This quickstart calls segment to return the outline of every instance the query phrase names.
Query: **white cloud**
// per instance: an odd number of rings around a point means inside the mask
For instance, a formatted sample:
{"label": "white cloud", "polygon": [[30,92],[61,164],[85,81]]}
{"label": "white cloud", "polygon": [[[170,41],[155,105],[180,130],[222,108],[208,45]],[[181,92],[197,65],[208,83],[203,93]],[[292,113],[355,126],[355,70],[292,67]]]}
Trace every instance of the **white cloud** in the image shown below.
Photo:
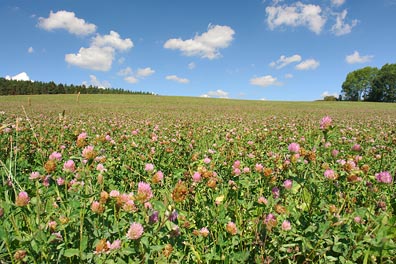
{"label": "white cloud", "polygon": [[345,0],[331,0],[332,5],[336,6],[340,6],[344,4],[345,2]]}
{"label": "white cloud", "polygon": [[87,86],[88,86],[90,84],[91,85],[102,89],[107,88],[111,88],[111,86],[110,82],[106,81],[99,81],[95,75],[90,75],[89,74],[90,80],[89,84],[86,81],[82,83]]}
{"label": "white cloud", "polygon": [[339,94],[337,93],[330,93],[327,91],[326,91],[322,93],[321,96],[323,98],[327,96],[333,96],[337,98],[338,98]]}
{"label": "white cloud", "polygon": [[102,47],[92,46],[88,48],[81,48],[77,54],[65,54],[65,61],[73,65],[83,68],[94,70],[102,71],[106,71],[110,70],[115,53],[114,48],[110,47]]}
{"label": "white cloud", "polygon": [[76,17],[74,12],[70,12],[62,10],[55,13],[51,11],[49,17],[47,18],[40,17],[39,19],[38,26],[43,29],[50,31],[56,29],[66,29],[69,33],[77,35],[88,35],[94,33],[96,30],[96,25],[88,23],[86,23],[84,19],[78,18]]}
{"label": "white cloud", "polygon": [[345,23],[345,19],[347,15],[347,11],[346,9],[339,13],[336,13],[336,23],[332,26],[331,31],[337,36],[339,36],[351,33],[352,29],[352,28],[356,26],[358,22],[358,20],[352,20],[351,24]]}
{"label": "white cloud", "polygon": [[266,76],[258,77],[250,79],[250,84],[260,86],[265,87],[273,85],[282,85],[282,83],[278,82],[276,78],[270,75],[264,75]]}
{"label": "white cloud", "polygon": [[287,79],[290,79],[294,77],[293,74],[288,73],[287,75],[286,73],[284,77]]}
{"label": "white cloud", "polygon": [[132,69],[129,67],[124,68],[126,69],[121,69],[118,73],[118,75],[124,76],[131,75],[132,73]]}
{"label": "white cloud", "polygon": [[233,39],[233,36],[235,33],[233,29],[227,26],[213,25],[208,25],[208,31],[200,35],[196,35],[193,39],[182,40],[181,38],[175,38],[167,40],[164,45],[164,48],[171,49],[176,49],[181,51],[184,55],[189,56],[199,56],[203,58],[213,59],[217,58],[221,56],[219,49],[228,47]]}
{"label": "white cloud", "polygon": [[191,70],[195,68],[196,66],[197,65],[193,62],[192,62],[188,64],[188,68]]}
{"label": "white cloud", "polygon": [[155,73],[155,71],[149,67],[145,67],[147,68],[139,68],[136,73],[136,77],[139,78],[144,78],[149,76]]}
{"label": "white cloud", "polygon": [[107,35],[103,35],[103,36],[99,34],[94,38],[93,39],[91,44],[92,46],[103,47],[112,47],[117,50],[124,51],[129,49],[133,47],[134,46],[132,41],[128,38],[124,39],[121,39],[119,34],[118,33],[114,31],[109,31],[111,32]]}
{"label": "white cloud", "polygon": [[167,81],[168,80],[169,80],[185,84],[190,82],[189,81],[189,80],[185,78],[181,78],[175,75],[169,75],[165,77]]}
{"label": "white cloud", "polygon": [[209,97],[224,98],[229,98],[229,93],[220,89],[219,89],[215,91],[210,91],[205,94],[204,94],[199,97],[211,98]]}
{"label": "white cloud", "polygon": [[124,51],[133,47],[133,43],[129,38],[125,39],[121,39],[118,33],[114,31],[110,31],[110,34],[102,36],[98,34],[97,36],[92,39],[90,47],[86,48],[82,47],[77,54],[66,54],[65,59],[68,63],[79,67],[93,70],[104,71],[108,71],[111,67],[116,54],[116,50]]}
{"label": "white cloud", "polygon": [[29,81],[30,79],[30,77],[28,76],[26,72],[22,72],[14,76],[8,76],[10,75],[5,76],[5,79],[10,80],[25,81]]}
{"label": "white cloud", "polygon": [[269,6],[266,9],[268,26],[272,30],[282,25],[295,27],[302,26],[306,27],[310,30],[317,34],[321,32],[323,27],[326,22],[326,17],[322,14],[322,10],[319,5],[305,4],[297,2],[291,5],[275,6],[277,5]]}
{"label": "white cloud", "polygon": [[123,79],[129,83],[134,84],[138,82],[139,81],[136,77],[132,76],[128,76]]}
{"label": "white cloud", "polygon": [[319,67],[320,63],[314,59],[308,59],[298,64],[295,68],[298,70],[313,70]]}
{"label": "white cloud", "polygon": [[345,59],[347,63],[352,64],[360,63],[364,63],[368,62],[372,60],[374,56],[370,55],[360,56],[359,52],[358,51],[354,51],[354,53],[350,55],[346,56],[346,58]]}
{"label": "white cloud", "polygon": [[296,54],[295,55],[288,57],[281,55],[281,56],[275,63],[275,61],[270,63],[270,66],[277,69],[280,69],[294,62],[300,62],[302,58],[301,57],[300,55]]}
{"label": "white cloud", "polygon": [[33,53],[34,51],[33,47],[29,47],[28,49],[28,53]]}

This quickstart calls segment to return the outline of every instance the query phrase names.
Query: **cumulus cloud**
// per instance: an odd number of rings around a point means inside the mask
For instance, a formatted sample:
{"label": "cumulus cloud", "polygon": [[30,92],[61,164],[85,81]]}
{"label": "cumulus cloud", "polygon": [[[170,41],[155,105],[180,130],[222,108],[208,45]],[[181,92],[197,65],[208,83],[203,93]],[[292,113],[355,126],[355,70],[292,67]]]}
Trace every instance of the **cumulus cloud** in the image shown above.
{"label": "cumulus cloud", "polygon": [[119,34],[118,33],[114,31],[109,31],[111,32],[107,35],[103,35],[97,34],[97,36],[93,39],[91,44],[92,46],[103,47],[112,47],[117,50],[124,51],[129,49],[133,47],[134,46],[132,41],[128,38],[125,39],[121,39]]}
{"label": "cumulus cloud", "polygon": [[270,75],[264,75],[266,76],[258,77],[250,79],[250,84],[259,86],[264,87],[270,86],[273,85],[282,85],[282,83],[278,82],[276,78]]}
{"label": "cumulus cloud", "polygon": [[134,84],[138,82],[139,82],[140,79],[143,79],[155,73],[155,69],[154,71],[151,67],[141,68],[137,68],[139,69],[135,72],[129,67],[125,67],[127,68],[121,69],[118,73],[118,75],[123,76],[124,76],[124,80],[129,83]]}
{"label": "cumulus cloud", "polygon": [[124,51],[129,49],[133,47],[133,42],[128,38],[122,39],[118,33],[114,31],[110,31],[110,34],[106,35],[98,35],[92,39],[90,47],[86,48],[82,47],[77,54],[65,54],[65,61],[71,64],[79,67],[93,70],[104,71],[108,71],[111,67],[115,57],[116,51]]}
{"label": "cumulus cloud", "polygon": [[307,59],[295,66],[297,67],[294,67],[298,70],[313,70],[319,67],[320,63],[314,59]]}
{"label": "cumulus cloud", "polygon": [[168,49],[179,50],[186,56],[198,56],[204,58],[213,59],[217,58],[221,56],[219,50],[228,47],[233,39],[234,31],[231,27],[226,26],[214,25],[209,25],[208,30],[200,35],[196,35],[193,39],[182,40],[181,38],[175,38],[167,40],[164,45],[164,48]]}
{"label": "cumulus cloud", "polygon": [[29,81],[30,79],[30,78],[27,74],[26,72],[22,72],[18,74],[13,76],[8,76],[10,75],[5,76],[5,79],[10,80],[25,81]]}
{"label": "cumulus cloud", "polygon": [[229,98],[229,93],[220,89],[213,91],[209,91],[205,94],[203,94],[199,97],[212,98],[210,97],[221,98]]}
{"label": "cumulus cloud", "polygon": [[135,84],[139,81],[136,77],[132,76],[128,76],[124,78],[125,81],[132,84]]}
{"label": "cumulus cloud", "polygon": [[284,77],[287,79],[289,79],[293,78],[293,74],[288,73],[287,75],[286,73]]}
{"label": "cumulus cloud", "polygon": [[196,66],[197,65],[193,62],[192,62],[188,64],[188,68],[191,70],[195,68]]}
{"label": "cumulus cloud", "polygon": [[107,88],[111,88],[111,86],[110,82],[106,81],[99,81],[95,75],[89,75],[90,79],[90,82],[88,82],[84,81],[83,84],[87,86],[90,85],[103,89]]}
{"label": "cumulus cloud", "polygon": [[110,70],[115,54],[114,48],[110,47],[102,47],[93,46],[86,48],[82,47],[77,54],[65,54],[65,61],[71,64],[82,68],[100,71],[106,71]]}
{"label": "cumulus cloud", "polygon": [[349,24],[345,22],[345,21],[347,14],[347,10],[343,10],[342,12],[338,13],[336,13],[336,23],[332,26],[331,31],[337,36],[345,35],[351,33],[352,29],[352,28],[356,26],[358,22],[359,21],[355,19]]}
{"label": "cumulus cloud", "polygon": [[129,67],[124,68],[126,69],[121,69],[118,73],[118,75],[124,76],[131,75],[132,73],[132,69]]}
{"label": "cumulus cloud", "polygon": [[267,19],[267,23],[270,29],[273,30],[277,27],[284,26],[288,26],[297,27],[302,26],[306,27],[310,30],[317,34],[321,33],[323,27],[326,22],[326,17],[322,14],[322,10],[319,5],[305,4],[299,2],[290,5],[286,5],[278,6],[279,5],[268,6],[266,9]]}
{"label": "cumulus cloud", "polygon": [[29,47],[28,49],[28,53],[33,53],[34,51],[33,47]]}
{"label": "cumulus cloud", "polygon": [[48,18],[39,17],[38,27],[39,27],[45,30],[50,31],[57,29],[66,29],[69,33],[77,35],[88,35],[94,33],[96,30],[96,25],[89,23],[85,22],[85,20],[80,18],[76,17],[74,12],[70,12],[62,10],[55,13],[51,11]]}
{"label": "cumulus cloud", "polygon": [[136,77],[139,78],[144,78],[149,76],[155,73],[155,71],[149,67],[145,67],[147,68],[139,68],[136,73]]}
{"label": "cumulus cloud", "polygon": [[345,59],[348,64],[365,63],[370,61],[375,57],[371,55],[369,55],[361,56],[358,51],[354,51],[354,53],[350,55],[347,55]]}
{"label": "cumulus cloud", "polygon": [[336,6],[340,6],[344,4],[345,2],[345,0],[331,0],[332,5]]}
{"label": "cumulus cloud", "polygon": [[167,80],[169,80],[174,81],[179,83],[183,83],[184,84],[189,83],[189,79],[185,78],[181,78],[175,75],[169,75],[164,78]]}
{"label": "cumulus cloud", "polygon": [[292,63],[296,62],[300,62],[302,58],[301,57],[300,55],[296,54],[295,55],[288,57],[281,55],[281,57],[276,61],[270,63],[270,66],[277,69],[280,69]]}

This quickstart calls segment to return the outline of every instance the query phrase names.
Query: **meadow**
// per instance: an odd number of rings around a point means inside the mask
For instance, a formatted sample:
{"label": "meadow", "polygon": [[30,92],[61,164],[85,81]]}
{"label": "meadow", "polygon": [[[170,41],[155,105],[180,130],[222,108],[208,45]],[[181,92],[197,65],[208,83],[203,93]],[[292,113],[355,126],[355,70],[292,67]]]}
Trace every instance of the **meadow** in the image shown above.
{"label": "meadow", "polygon": [[0,96],[0,263],[396,263],[396,196],[395,192],[396,154],[396,104],[337,102],[280,102],[131,95],[38,95],[36,96]]}

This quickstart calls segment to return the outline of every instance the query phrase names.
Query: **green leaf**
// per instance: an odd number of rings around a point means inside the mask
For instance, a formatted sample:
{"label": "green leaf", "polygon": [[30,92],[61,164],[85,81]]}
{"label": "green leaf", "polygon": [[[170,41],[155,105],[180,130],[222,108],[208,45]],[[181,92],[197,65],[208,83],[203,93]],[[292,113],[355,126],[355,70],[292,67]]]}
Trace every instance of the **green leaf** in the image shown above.
{"label": "green leaf", "polygon": [[79,254],[79,249],[73,248],[65,250],[64,255],[66,257],[70,258],[74,256],[78,256]]}

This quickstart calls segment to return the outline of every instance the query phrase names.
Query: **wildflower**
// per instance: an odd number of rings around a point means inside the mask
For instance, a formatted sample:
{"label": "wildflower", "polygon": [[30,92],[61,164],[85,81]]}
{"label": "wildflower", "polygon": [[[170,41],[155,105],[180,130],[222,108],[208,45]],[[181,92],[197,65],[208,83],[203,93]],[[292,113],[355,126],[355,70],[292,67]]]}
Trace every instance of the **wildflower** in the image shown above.
{"label": "wildflower", "polygon": [[51,159],[53,160],[48,160],[44,165],[44,170],[45,168],[46,172],[50,174],[51,173],[55,171],[56,169],[56,164],[55,160]]}
{"label": "wildflower", "polygon": [[172,254],[173,250],[173,248],[171,244],[166,244],[162,252],[165,257],[167,258]]}
{"label": "wildflower", "polygon": [[158,211],[154,211],[149,217],[149,223],[152,224],[157,223],[159,219],[158,216],[159,216],[159,212]]}
{"label": "wildflower", "polygon": [[82,156],[86,159],[89,160],[93,160],[95,158],[96,154],[94,150],[94,147],[92,146],[88,146],[84,148],[82,152]]}
{"label": "wildflower", "polygon": [[60,186],[61,186],[65,184],[65,181],[62,177],[58,177],[57,181],[57,185]]}
{"label": "wildflower", "polygon": [[22,249],[18,250],[17,250],[14,255],[14,259],[18,261],[16,262],[22,262],[22,260],[26,257],[27,253],[25,250],[20,250]]}
{"label": "wildflower", "polygon": [[356,144],[352,146],[352,151],[360,152],[362,149],[360,145],[358,144]]}
{"label": "wildflower", "polygon": [[259,197],[257,202],[260,204],[268,205],[266,204],[268,204],[268,200],[264,197],[262,196],[260,197]]}
{"label": "wildflower", "polygon": [[153,184],[161,182],[163,179],[163,175],[162,171],[157,171],[152,178],[152,182],[155,183]]}
{"label": "wildflower", "polygon": [[75,170],[75,164],[73,160],[69,160],[65,162],[63,166],[63,170],[67,172],[74,172]]}
{"label": "wildflower", "polygon": [[357,223],[361,223],[361,218],[359,216],[355,216],[357,217],[354,217],[354,222]]}
{"label": "wildflower", "polygon": [[116,198],[120,195],[120,192],[116,190],[112,190],[109,195],[111,196],[109,197]]}
{"label": "wildflower", "polygon": [[29,179],[32,180],[40,178],[40,173],[38,172],[32,172],[30,175]]}
{"label": "wildflower", "polygon": [[150,163],[146,163],[148,164],[145,164],[145,171],[150,172],[152,172],[154,169],[154,165]]}
{"label": "wildflower", "polygon": [[284,188],[288,190],[290,190],[291,189],[293,184],[292,180],[288,180],[290,179],[286,180],[285,180],[283,184]]}
{"label": "wildflower", "polygon": [[133,200],[129,200],[125,202],[122,208],[123,208],[124,211],[129,212],[133,212],[137,211],[137,209],[135,205]]}
{"label": "wildflower", "polygon": [[205,227],[201,228],[199,231],[200,235],[204,236],[202,237],[207,237],[209,234],[209,230]]}
{"label": "wildflower", "polygon": [[114,242],[109,245],[109,241],[108,243],[108,247],[110,250],[114,250],[122,248],[121,247],[121,240],[117,239],[118,240],[112,241]]}
{"label": "wildflower", "polygon": [[49,157],[49,160],[56,160],[60,161],[62,158],[62,154],[57,152],[53,152]]}
{"label": "wildflower", "polygon": [[201,181],[201,174],[199,172],[195,172],[192,177],[192,180],[195,182],[197,182]]}
{"label": "wildflower", "polygon": [[172,199],[176,202],[180,202],[186,199],[186,197],[188,193],[188,189],[184,182],[180,181],[176,184],[176,185],[172,193]]}
{"label": "wildflower", "polygon": [[168,220],[173,222],[177,220],[178,216],[178,212],[175,210],[173,210],[171,214],[168,216]]}
{"label": "wildflower", "polygon": [[56,229],[57,223],[56,221],[50,221],[48,224],[49,229],[53,231]]}
{"label": "wildflower", "polygon": [[255,167],[256,172],[261,172],[263,169],[264,168],[262,164],[256,164]]}
{"label": "wildflower", "polygon": [[339,151],[335,149],[333,150],[332,150],[331,154],[334,158],[338,156],[337,155],[339,154]]}
{"label": "wildflower", "polygon": [[209,164],[211,161],[211,159],[207,157],[202,161],[206,164]]}
{"label": "wildflower", "polygon": [[249,173],[250,172],[250,168],[246,167],[244,167],[243,170],[244,173]]}
{"label": "wildflower", "polygon": [[17,205],[15,206],[25,206],[29,203],[30,199],[27,193],[28,192],[20,192],[16,198],[15,204]]}
{"label": "wildflower", "polygon": [[324,173],[324,176],[329,179],[332,180],[334,180],[338,178],[337,172],[336,174],[333,170],[329,169],[326,169]]}
{"label": "wildflower", "polygon": [[297,143],[292,143],[288,146],[288,150],[292,153],[298,153],[300,149],[300,145]]}
{"label": "wildflower", "polygon": [[230,222],[227,223],[226,227],[226,231],[230,234],[232,235],[236,235],[238,231],[235,223],[230,221]]}
{"label": "wildflower", "polygon": [[280,191],[278,187],[274,187],[273,189],[272,187],[272,192],[274,199],[278,199],[280,195]]}
{"label": "wildflower", "polygon": [[92,201],[91,208],[92,212],[100,214],[104,212],[104,208],[102,204],[101,205],[98,201],[94,201],[93,203]]}
{"label": "wildflower", "polygon": [[323,130],[327,130],[331,127],[332,123],[332,118],[328,116],[326,116],[322,118],[320,122],[320,129]]}
{"label": "wildflower", "polygon": [[374,176],[376,176],[376,180],[379,182],[384,183],[388,183],[388,184],[392,183],[392,178],[391,174],[387,171],[383,171],[383,172],[378,173]]}
{"label": "wildflower", "polygon": [[135,240],[139,239],[142,235],[144,231],[144,230],[143,226],[139,223],[134,222],[134,223],[131,224],[129,230],[127,232],[126,236],[128,239]]}
{"label": "wildflower", "polygon": [[239,176],[241,174],[241,170],[239,168],[235,168],[233,172],[235,176]]}
{"label": "wildflower", "polygon": [[77,140],[85,140],[87,137],[87,133],[85,132],[83,132],[79,134],[77,138]]}
{"label": "wildflower", "polygon": [[96,168],[96,170],[99,170],[97,171],[102,172],[107,171],[107,169],[105,169],[104,165],[101,163],[99,163]]}
{"label": "wildflower", "polygon": [[106,191],[102,191],[100,194],[100,202],[101,204],[105,204],[107,201],[109,197],[109,195]]}
{"label": "wildflower", "polygon": [[171,228],[173,229],[170,231],[170,235],[171,237],[175,237],[180,236],[180,230],[179,226],[175,225]]}
{"label": "wildflower", "polygon": [[286,231],[291,230],[291,225],[289,221],[288,220],[284,220],[281,227],[282,227],[282,230]]}
{"label": "wildflower", "polygon": [[277,221],[275,216],[274,215],[270,213],[271,214],[268,214],[265,220],[264,221],[264,222],[266,226],[267,230],[271,231],[271,229],[277,225]]}
{"label": "wildflower", "polygon": [[153,192],[152,194],[151,188],[149,183],[141,182],[138,183],[137,199],[143,202],[145,202],[149,200],[153,197]]}

